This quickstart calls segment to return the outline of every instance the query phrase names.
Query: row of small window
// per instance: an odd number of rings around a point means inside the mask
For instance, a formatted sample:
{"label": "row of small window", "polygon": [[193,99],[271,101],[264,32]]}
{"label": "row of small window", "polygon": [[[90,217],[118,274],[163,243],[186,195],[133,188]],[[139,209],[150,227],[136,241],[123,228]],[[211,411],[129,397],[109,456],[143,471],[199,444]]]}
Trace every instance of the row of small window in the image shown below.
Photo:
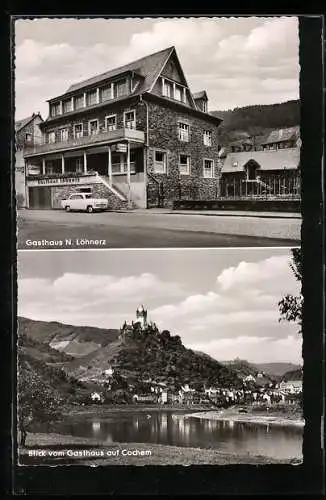
{"label": "row of small window", "polygon": [[[182,122],[178,122],[178,136],[180,141],[185,142],[189,142],[190,140],[190,125]],[[205,146],[212,146],[212,132],[209,130],[204,130],[203,133],[203,142]]]}
{"label": "row of small window", "polygon": [[[124,127],[130,129],[136,129],[136,119],[135,112],[133,109],[132,111],[124,112],[124,117],[123,119]],[[105,117],[105,126],[104,131],[112,131],[117,129],[117,114]],[[100,132],[99,123],[99,119],[94,119],[88,121],[88,136],[95,135]],[[80,138],[84,136],[84,123],[73,124],[73,137],[76,139]],[[68,126],[59,130],[60,135],[59,138],[60,142],[68,141],[69,135],[69,131]],[[56,133],[53,131],[47,133],[47,143],[56,143]]]}
{"label": "row of small window", "polygon": [[[163,151],[156,150],[154,154],[154,173],[159,174],[167,174],[167,153]],[[190,155],[180,154],[178,163],[179,167],[179,171],[180,175],[190,175],[191,171],[191,160]],[[214,160],[210,159],[203,159],[203,178],[214,178]]]}
{"label": "row of small window", "polygon": [[51,104],[51,116],[56,116],[96,104],[127,95],[128,91],[126,78],[121,80],[114,82],[104,87],[100,88],[81,94],[72,97],[56,103]]}
{"label": "row of small window", "polygon": [[164,78],[162,78],[162,93],[164,97],[172,98],[178,101],[185,102],[186,102],[186,88],[171,81]]}

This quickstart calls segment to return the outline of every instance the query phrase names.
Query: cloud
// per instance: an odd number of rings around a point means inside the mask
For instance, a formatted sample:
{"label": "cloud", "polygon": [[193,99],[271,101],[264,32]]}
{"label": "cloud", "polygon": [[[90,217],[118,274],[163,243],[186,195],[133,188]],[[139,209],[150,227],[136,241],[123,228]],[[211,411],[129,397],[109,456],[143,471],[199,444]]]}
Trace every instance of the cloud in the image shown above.
{"label": "cloud", "polygon": [[282,362],[287,362],[302,363],[301,350],[301,340],[299,336],[293,335],[289,335],[281,339],[276,339],[273,337],[267,337],[241,336],[234,338],[224,338],[205,343],[198,342],[191,343],[187,346],[194,350],[208,352],[213,357],[222,361],[231,360],[235,358],[234,352],[241,353],[241,358],[249,360],[255,363],[264,363],[273,361]]}
{"label": "cloud", "polygon": [[207,89],[211,109],[225,109],[238,106],[278,102],[299,97],[298,20],[294,17],[264,18],[250,17],[246,18],[229,18],[129,19],[114,20],[92,19],[86,20],[45,19],[20,21],[16,27],[16,99],[17,117],[23,117],[40,108],[47,115],[47,108],[44,100],[64,92],[73,83],[103,72],[172,45],[176,48],[187,79],[193,91]]}
{"label": "cloud", "polygon": [[[286,293],[299,293],[299,284],[295,279],[289,267],[290,255],[272,257],[256,262],[241,261],[238,265],[224,269],[217,277],[213,289],[205,293],[190,295],[181,301],[162,305],[151,311],[152,316],[160,327],[169,329],[181,335],[184,342],[190,345],[197,344],[199,336],[201,345],[206,346],[204,351],[214,356],[216,351],[214,347],[222,339],[222,345],[228,345],[228,358],[239,356],[238,347],[250,360],[252,355],[246,346],[243,339],[239,345],[237,340],[233,345],[233,340],[240,338],[250,339],[254,338],[259,346],[263,341],[269,360],[273,359],[274,351],[269,349],[270,342],[287,338],[291,334],[297,339],[297,328],[295,324],[279,323],[278,301]],[[286,351],[285,356],[297,359],[299,355],[298,350]],[[300,345],[300,339],[294,342],[295,346]],[[269,333],[269,341],[265,338]]]}
{"label": "cloud", "polygon": [[[133,313],[133,309],[138,306],[140,302],[149,303],[158,299],[163,300],[169,298],[178,298],[184,294],[179,284],[172,282],[164,282],[152,274],[148,273],[125,277],[119,277],[108,275],[99,275],[66,273],[54,280],[30,278],[19,280],[18,292],[19,296],[18,305],[18,311],[20,315],[47,320],[60,320],[64,322],[74,322],[79,325],[83,320],[89,325],[98,325],[98,318],[106,315],[106,326],[110,321],[110,316],[123,308],[128,311],[128,317]],[[119,326],[123,316],[121,312],[119,325],[115,323],[114,327]]]}

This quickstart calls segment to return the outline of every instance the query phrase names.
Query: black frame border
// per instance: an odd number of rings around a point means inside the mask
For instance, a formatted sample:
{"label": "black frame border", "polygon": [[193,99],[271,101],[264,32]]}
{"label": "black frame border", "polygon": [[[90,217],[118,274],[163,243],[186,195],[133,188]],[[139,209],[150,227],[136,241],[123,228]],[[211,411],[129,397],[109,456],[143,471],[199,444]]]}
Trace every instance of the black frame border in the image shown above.
{"label": "black frame border", "polygon": [[[10,167],[13,157],[11,146],[11,131],[14,125],[13,78],[11,54],[12,44],[12,16],[32,18],[36,15],[23,14],[25,5],[16,8],[17,14],[5,13],[6,27],[1,33],[1,45],[4,49],[4,81],[11,93],[8,97],[7,107],[0,109],[3,144],[1,150],[1,190],[0,205],[3,222],[2,230],[1,263],[3,291],[2,308],[3,331],[1,337],[2,345],[2,407],[4,447],[4,472],[6,480],[5,492],[17,494],[64,494],[68,495],[85,494],[134,494],[138,495],[159,494],[211,495],[218,494],[320,494],[325,492],[324,471],[325,459],[321,441],[323,437],[321,423],[325,410],[325,396],[324,277],[324,179],[323,174],[324,100],[323,94],[324,78],[324,17],[320,15],[300,15],[300,59],[301,67],[300,84],[301,104],[302,166],[303,195],[302,199],[303,221],[302,229],[303,273],[303,291],[305,302],[303,323],[304,389],[304,410],[306,421],[304,436],[304,463],[296,466],[280,465],[252,466],[243,465],[229,466],[192,466],[136,467],[114,466],[87,468],[83,466],[35,467],[18,467],[15,463],[12,429],[14,414],[11,410],[15,395],[15,355],[17,272],[16,265],[16,226],[13,178]],[[161,11],[159,15],[155,12],[118,14],[114,17],[131,17],[219,16],[228,14],[221,12],[214,14],[201,12],[197,14],[170,9],[168,13]],[[35,16],[67,17],[67,14],[55,15],[56,5],[46,3],[50,13]],[[279,8],[276,13],[263,14],[263,17],[285,14]],[[109,14],[92,16],[86,13],[86,17],[113,17]],[[237,12],[230,15],[252,16],[257,14],[241,14]],[[70,14],[74,18],[80,15]]]}

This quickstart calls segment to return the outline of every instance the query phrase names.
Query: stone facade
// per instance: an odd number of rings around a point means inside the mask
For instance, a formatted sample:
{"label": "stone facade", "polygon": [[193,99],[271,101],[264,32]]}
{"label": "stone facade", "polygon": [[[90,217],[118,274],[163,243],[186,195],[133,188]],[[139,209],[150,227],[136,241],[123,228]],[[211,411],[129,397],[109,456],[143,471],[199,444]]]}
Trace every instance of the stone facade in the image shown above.
{"label": "stone facade", "polygon": [[42,140],[42,134],[39,125],[42,121],[41,115],[36,115],[22,127],[17,129],[15,136],[15,182],[16,200],[18,208],[25,206],[26,202],[25,169],[24,152],[31,146],[35,144],[40,144]]}
{"label": "stone facade", "polygon": [[[196,116],[181,106],[175,109],[153,102],[149,102],[149,143],[147,171],[148,175],[147,192],[147,202],[149,207],[154,206],[172,206],[174,200],[183,199],[205,199],[209,200],[216,199],[219,195],[220,164],[218,160],[218,141],[217,126],[210,121]],[[156,149],[166,153],[166,173],[162,174],[155,173],[154,161]],[[190,159],[190,175],[181,175],[179,171],[179,154],[189,155]],[[180,141],[178,134],[178,121],[189,123],[190,131],[189,142]],[[203,163],[204,159],[214,160],[213,178],[203,178]],[[212,146],[205,146],[203,140],[204,129],[212,132]]]}

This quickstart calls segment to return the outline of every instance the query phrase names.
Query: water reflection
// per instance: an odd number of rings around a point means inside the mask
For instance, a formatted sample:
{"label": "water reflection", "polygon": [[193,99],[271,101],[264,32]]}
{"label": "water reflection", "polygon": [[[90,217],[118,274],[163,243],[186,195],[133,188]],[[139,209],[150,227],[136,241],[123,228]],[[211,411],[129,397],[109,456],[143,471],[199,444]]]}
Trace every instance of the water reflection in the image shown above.
{"label": "water reflection", "polygon": [[257,455],[262,455],[273,458],[283,459],[295,457],[302,458],[302,428],[252,424],[230,421],[221,421],[188,417],[181,413],[175,414],[165,411],[152,412],[148,414],[140,412],[136,413],[122,412],[112,415],[108,418],[88,420],[82,419],[72,422],[65,422],[56,427],[57,432],[86,437],[95,437],[107,443],[117,442],[152,443],[203,448],[215,448],[225,452],[246,453]]}

